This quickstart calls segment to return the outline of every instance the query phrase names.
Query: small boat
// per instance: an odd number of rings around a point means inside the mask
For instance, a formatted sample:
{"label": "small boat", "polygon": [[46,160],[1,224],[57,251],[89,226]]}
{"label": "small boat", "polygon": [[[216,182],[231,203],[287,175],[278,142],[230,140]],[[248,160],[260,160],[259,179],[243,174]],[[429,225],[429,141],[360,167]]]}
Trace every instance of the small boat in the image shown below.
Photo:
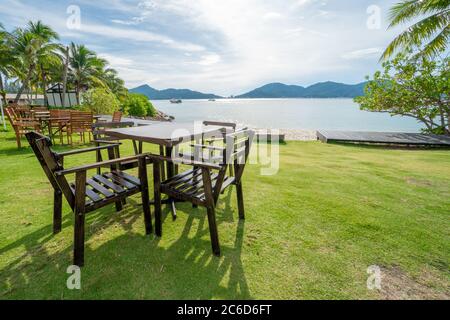
{"label": "small boat", "polygon": [[209,101],[213,102],[217,100],[213,98],[212,98],[207,101]]}
{"label": "small boat", "polygon": [[170,102],[176,104],[182,103],[182,100],[180,99],[170,99]]}

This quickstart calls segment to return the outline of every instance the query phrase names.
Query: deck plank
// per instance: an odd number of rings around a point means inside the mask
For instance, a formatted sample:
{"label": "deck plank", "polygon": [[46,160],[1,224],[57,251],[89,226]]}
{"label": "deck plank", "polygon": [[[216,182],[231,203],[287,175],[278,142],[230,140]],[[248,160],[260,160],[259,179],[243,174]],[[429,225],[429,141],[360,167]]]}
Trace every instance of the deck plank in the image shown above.
{"label": "deck plank", "polygon": [[337,131],[321,130],[317,132],[318,139],[323,142],[339,142],[362,143],[394,144],[399,145],[411,145],[434,146],[446,146],[450,147],[450,137],[442,135],[438,135],[414,133],[390,132],[369,132],[347,131]]}

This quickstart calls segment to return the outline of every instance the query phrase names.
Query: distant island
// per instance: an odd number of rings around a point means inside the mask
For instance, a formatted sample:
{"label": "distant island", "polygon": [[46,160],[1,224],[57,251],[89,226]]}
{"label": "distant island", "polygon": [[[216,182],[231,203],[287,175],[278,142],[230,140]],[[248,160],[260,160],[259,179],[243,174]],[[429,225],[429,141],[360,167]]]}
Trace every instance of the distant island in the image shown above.
{"label": "distant island", "polygon": [[351,85],[329,81],[319,83],[306,87],[295,85],[288,85],[281,83],[274,83],[268,84],[241,95],[236,96],[236,98],[352,98],[364,95],[364,87],[366,86],[367,82]]}
{"label": "distant island", "polygon": [[207,94],[196,91],[194,91],[187,89],[177,89],[169,88],[171,89],[158,90],[147,85],[141,85],[141,86],[128,90],[133,93],[140,93],[145,95],[151,100],[159,100],[182,99],[210,99],[221,98],[220,96],[212,94]]}
{"label": "distant island", "polygon": [[[319,83],[306,87],[295,85],[288,85],[281,83],[271,83],[255,89],[246,93],[233,97],[236,98],[352,98],[364,95],[364,88],[368,82],[363,82],[358,84],[352,85],[328,81]],[[185,99],[217,99],[223,97],[213,94],[207,94],[200,92],[187,89],[170,89],[158,90],[153,88],[148,85],[142,85],[132,89],[129,92],[145,94],[149,99],[154,100]]]}

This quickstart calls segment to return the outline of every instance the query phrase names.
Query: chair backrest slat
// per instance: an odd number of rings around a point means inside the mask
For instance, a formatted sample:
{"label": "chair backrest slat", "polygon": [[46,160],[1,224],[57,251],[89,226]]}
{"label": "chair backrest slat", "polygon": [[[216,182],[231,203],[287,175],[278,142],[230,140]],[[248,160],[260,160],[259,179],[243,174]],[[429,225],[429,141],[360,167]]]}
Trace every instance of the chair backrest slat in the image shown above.
{"label": "chair backrest slat", "polygon": [[6,107],[5,110],[5,112],[10,123],[14,128],[16,124],[16,123],[18,120],[17,113],[16,115],[15,111],[13,107]]}
{"label": "chair backrest slat", "polygon": [[112,122],[120,122],[122,117],[122,112],[118,111],[115,111],[113,114],[112,118]]}
{"label": "chair backrest slat", "polygon": [[134,122],[100,122],[98,123],[94,123],[92,126],[92,131],[94,139],[95,140],[115,140],[113,141],[119,140],[116,138],[112,138],[106,135],[105,133],[107,129],[118,128],[123,128],[132,127],[134,126]]}
{"label": "chair backrest slat", "polygon": [[40,112],[49,111],[47,107],[43,106],[33,106],[32,109],[32,111],[36,112]]}
{"label": "chair backrest slat", "polygon": [[72,209],[74,208],[74,195],[71,189],[69,184],[64,176],[56,175],[55,174],[56,171],[63,170],[63,165],[59,161],[57,154],[51,150],[51,139],[39,133],[33,131],[26,133],[26,137],[29,143],[41,165],[50,182],[55,190],[59,190],[63,193]]}
{"label": "chair backrest slat", "polygon": [[70,126],[72,130],[72,131],[81,130],[90,130],[93,123],[93,113],[91,112],[77,111],[71,111],[70,114]]}

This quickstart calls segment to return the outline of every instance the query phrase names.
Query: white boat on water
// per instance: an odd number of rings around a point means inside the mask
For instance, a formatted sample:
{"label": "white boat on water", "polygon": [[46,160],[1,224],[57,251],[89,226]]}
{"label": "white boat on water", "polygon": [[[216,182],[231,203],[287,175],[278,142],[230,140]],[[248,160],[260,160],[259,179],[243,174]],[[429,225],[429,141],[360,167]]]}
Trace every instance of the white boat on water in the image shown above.
{"label": "white boat on water", "polygon": [[182,100],[180,99],[173,99],[175,98],[171,99],[170,100],[171,103],[176,103],[177,104],[182,103]]}

